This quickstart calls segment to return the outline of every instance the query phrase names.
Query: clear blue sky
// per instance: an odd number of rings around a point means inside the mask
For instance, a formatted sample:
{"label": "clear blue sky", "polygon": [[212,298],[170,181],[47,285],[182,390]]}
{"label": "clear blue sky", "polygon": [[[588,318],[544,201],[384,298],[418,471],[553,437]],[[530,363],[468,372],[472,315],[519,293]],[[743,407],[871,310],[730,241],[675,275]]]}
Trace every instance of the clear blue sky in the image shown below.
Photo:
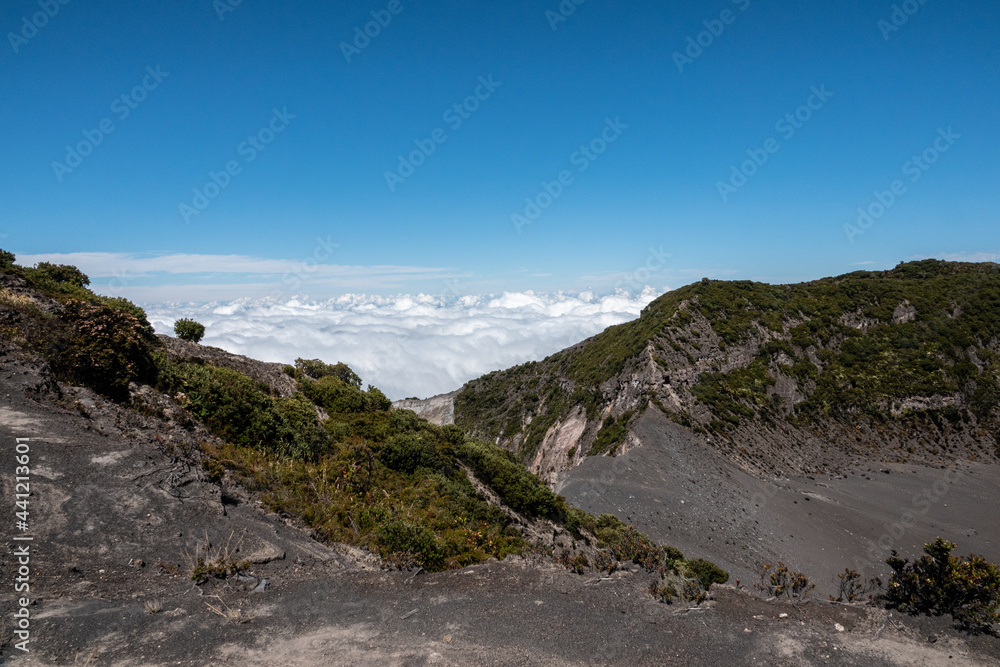
{"label": "clear blue sky", "polygon": [[[193,255],[191,272],[141,280],[244,281],[247,274],[212,275],[213,255],[296,262],[317,254],[317,237],[339,245],[324,263],[354,267],[351,282],[332,269],[326,292],[445,292],[446,280],[460,280],[468,291],[609,289],[648,263],[656,269],[648,284],[677,286],[705,275],[786,282],[887,265],[918,256],[983,257],[999,251],[1000,155],[1000,6],[992,0],[901,2],[916,11],[892,32],[893,2],[605,2],[586,0],[564,21],[553,22],[560,1],[477,3],[445,1],[295,2],[245,0],[220,17],[217,7],[235,0],[140,3],[70,1],[35,31],[23,24],[41,9],[37,0],[8,0],[0,11],[0,111],[3,152],[0,184],[0,246],[24,255],[102,252],[108,276],[129,258]],[[232,160],[240,171],[207,207],[186,224],[179,209]],[[555,201],[519,233],[510,219],[566,169],[572,178]],[[447,137],[412,175],[390,189],[385,174],[439,128]],[[894,203],[850,244],[844,228],[897,179],[903,186]],[[767,152],[767,161],[724,201],[718,186],[748,157],[747,151]],[[243,142],[272,123],[274,109],[294,115],[255,157]],[[86,132],[102,141],[70,172],[54,167]],[[392,20],[347,62],[343,49],[373,16]],[[573,152],[603,134],[616,139],[593,161]],[[449,110],[478,91],[483,98],[459,125]],[[676,56],[700,35],[704,47],[679,70]],[[906,162],[927,148],[937,160],[916,171]],[[796,111],[809,119],[795,127],[775,123]],[[119,99],[145,82],[142,101]],[[810,98],[814,87],[833,93],[828,99]],[[605,132],[607,118],[628,126]],[[651,255],[650,247],[671,255],[664,262]],[[481,88],[480,76],[501,85]]]}

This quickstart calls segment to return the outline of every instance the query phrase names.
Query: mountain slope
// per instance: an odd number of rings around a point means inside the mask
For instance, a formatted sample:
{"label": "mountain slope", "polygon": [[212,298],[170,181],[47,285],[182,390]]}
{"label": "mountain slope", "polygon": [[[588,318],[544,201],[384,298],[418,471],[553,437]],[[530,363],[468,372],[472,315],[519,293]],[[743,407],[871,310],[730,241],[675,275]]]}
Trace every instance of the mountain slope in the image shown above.
{"label": "mountain slope", "polygon": [[[680,578],[695,576],[701,566],[667,547],[659,547],[612,517],[596,518],[571,507],[509,453],[493,444],[469,439],[455,426],[438,427],[407,410],[395,409],[378,388],[361,389],[361,379],[344,364],[298,359],[294,366],[270,364],[191,343],[154,335],[142,309],[123,299],[103,298],[87,289],[90,280],[74,267],[41,263],[34,268],[15,266],[13,254],[3,253],[0,269],[0,371],[5,370],[5,356],[30,359],[49,382],[33,392],[57,404],[71,391],[85,388],[104,399],[70,405],[90,419],[93,413],[115,413],[114,423],[141,423],[146,430],[163,425],[162,435],[198,481],[218,485],[226,497],[246,496],[308,528],[318,540],[367,548],[392,566],[437,570],[454,569],[514,554],[544,554],[578,571],[593,567],[612,569],[620,562],[641,561],[647,569],[667,570]],[[198,435],[178,444],[167,426]],[[697,576],[695,589],[708,588],[710,577]],[[228,567],[209,575],[231,576]],[[205,574],[199,562],[191,576]]]}
{"label": "mountain slope", "polygon": [[806,472],[835,468],[858,459],[929,462],[953,459],[996,460],[1000,383],[1000,266],[991,263],[975,264],[923,260],[880,272],[860,272],[793,285],[705,280],[668,293],[648,305],[637,320],[614,327],[546,359],[486,375],[465,385],[455,399],[455,422],[465,430],[514,450],[535,472],[553,478],[591,455],[624,453],[632,446],[631,423],[647,409],[658,409],[745,469],[760,472],[791,470]]}

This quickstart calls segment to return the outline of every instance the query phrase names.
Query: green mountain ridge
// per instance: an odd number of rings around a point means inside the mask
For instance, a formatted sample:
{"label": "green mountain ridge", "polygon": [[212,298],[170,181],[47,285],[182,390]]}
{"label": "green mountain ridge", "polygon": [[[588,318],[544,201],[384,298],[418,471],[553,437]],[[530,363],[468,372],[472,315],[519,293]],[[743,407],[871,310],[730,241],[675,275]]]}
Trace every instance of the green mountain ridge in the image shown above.
{"label": "green mountain ridge", "polygon": [[653,406],[676,422],[699,433],[745,466],[762,470],[792,467],[806,472],[839,461],[833,454],[874,456],[888,460],[934,460],[951,457],[996,459],[1000,390],[1000,266],[993,263],[963,263],[923,260],[876,272],[863,271],[792,285],[771,285],[748,281],[701,281],[663,295],[650,303],[636,320],[614,327],[548,358],[487,375],[466,384],[455,399],[455,422],[472,434],[508,447],[540,474],[557,473],[581,462],[587,455],[614,454],[628,447],[629,421]]}

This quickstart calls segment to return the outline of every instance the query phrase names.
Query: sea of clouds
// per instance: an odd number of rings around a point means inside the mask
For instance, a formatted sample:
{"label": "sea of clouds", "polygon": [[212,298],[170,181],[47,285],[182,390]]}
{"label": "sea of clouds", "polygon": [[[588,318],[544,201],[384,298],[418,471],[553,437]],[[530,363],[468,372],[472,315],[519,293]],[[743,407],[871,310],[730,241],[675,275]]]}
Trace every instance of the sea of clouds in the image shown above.
{"label": "sea of clouds", "polygon": [[621,291],[611,295],[516,292],[493,295],[451,297],[423,295],[382,296],[350,294],[324,300],[310,300],[304,297],[243,299],[223,303],[146,305],[148,317],[158,333],[172,334],[173,322],[182,317],[195,319],[207,327],[203,343],[261,360],[291,363],[297,358],[318,358],[330,363],[342,361],[351,366],[366,383],[379,387],[393,400],[414,396],[422,398],[455,390],[469,380],[489,372],[533,360],[539,360],[612,326],[634,319],[660,292],[647,287],[638,294]]}

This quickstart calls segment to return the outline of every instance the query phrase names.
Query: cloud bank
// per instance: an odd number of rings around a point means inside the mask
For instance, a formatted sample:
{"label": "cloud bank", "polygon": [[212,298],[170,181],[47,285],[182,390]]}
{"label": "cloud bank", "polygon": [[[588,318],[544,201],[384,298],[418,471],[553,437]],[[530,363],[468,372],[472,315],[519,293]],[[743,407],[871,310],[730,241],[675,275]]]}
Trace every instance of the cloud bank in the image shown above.
{"label": "cloud bank", "polygon": [[207,326],[203,343],[262,360],[290,363],[296,358],[320,358],[327,362],[343,361],[351,366],[366,382],[379,387],[393,400],[412,396],[425,397],[454,390],[469,380],[486,373],[544,357],[602,331],[607,327],[633,319],[660,293],[648,287],[635,295],[625,292],[599,297],[588,291],[577,295],[512,292],[496,295],[451,297],[422,295],[381,296],[350,294],[317,302],[300,297],[248,299],[208,304],[159,304],[146,306],[149,319],[159,333],[171,333],[174,320],[188,316]]}

